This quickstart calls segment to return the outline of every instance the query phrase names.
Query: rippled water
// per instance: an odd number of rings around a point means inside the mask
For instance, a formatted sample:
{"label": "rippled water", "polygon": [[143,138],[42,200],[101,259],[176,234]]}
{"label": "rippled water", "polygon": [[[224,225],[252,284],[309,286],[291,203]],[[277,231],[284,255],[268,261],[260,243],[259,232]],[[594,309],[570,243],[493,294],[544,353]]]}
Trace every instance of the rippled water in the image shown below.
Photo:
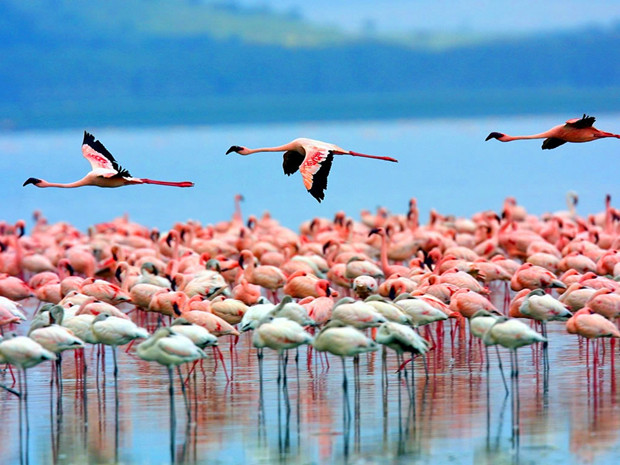
{"label": "rippled water", "polygon": [[[520,432],[512,429],[511,396],[506,396],[493,350],[488,378],[482,348],[456,336],[453,347],[448,326],[442,344],[438,344],[428,357],[428,381],[421,360],[416,358],[414,399],[411,403],[407,383],[395,373],[399,365],[393,352],[387,354],[387,378],[383,384],[381,352],[361,355],[359,391],[355,389],[352,360],[347,360],[348,394],[351,416],[348,425],[343,418],[343,373],[340,359],[329,356],[329,367],[303,347],[297,364],[291,350],[287,372],[287,391],[280,388],[277,381],[277,353],[266,350],[264,367],[263,416],[257,359],[248,334],[243,335],[233,352],[235,358],[233,380],[227,383],[221,364],[216,367],[212,353],[189,383],[190,422],[187,417],[179,381],[175,375],[176,426],[171,437],[167,370],[163,367],[138,360],[132,350],[118,352],[119,378],[115,388],[111,355],[108,351],[97,389],[95,348],[86,349],[88,367],[86,412],[72,354],[65,353],[63,364],[63,391],[60,402],[50,386],[51,364],[44,364],[28,371],[28,402],[30,429],[20,445],[18,399],[7,391],[0,392],[0,454],[3,463],[58,464],[85,463],[228,463],[251,464],[286,463],[465,463],[488,464],[517,463],[615,463],[620,454],[620,396],[617,389],[617,371],[610,364],[609,342],[601,350],[599,367],[586,366],[586,344],[566,333],[562,322],[549,324],[549,377],[543,373],[540,347],[519,349]],[[230,347],[225,337],[219,344],[229,365]],[[501,351],[507,380],[510,385],[508,352]],[[0,374],[0,383],[11,385],[10,373]]]}

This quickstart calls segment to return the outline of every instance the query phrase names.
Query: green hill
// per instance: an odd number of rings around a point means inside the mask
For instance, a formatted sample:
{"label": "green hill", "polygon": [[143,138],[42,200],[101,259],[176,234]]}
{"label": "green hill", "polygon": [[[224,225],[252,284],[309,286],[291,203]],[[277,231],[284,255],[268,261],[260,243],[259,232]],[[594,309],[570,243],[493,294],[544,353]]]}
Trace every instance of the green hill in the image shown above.
{"label": "green hill", "polygon": [[233,5],[191,1],[153,0],[66,1],[56,0],[6,0],[0,4],[0,124],[8,128],[114,125],[183,124],[304,119],[370,118],[552,111],[617,111],[620,92],[619,30],[590,30],[542,36],[486,39],[470,36],[359,37],[305,23],[293,14],[276,14],[264,9],[242,9]]}

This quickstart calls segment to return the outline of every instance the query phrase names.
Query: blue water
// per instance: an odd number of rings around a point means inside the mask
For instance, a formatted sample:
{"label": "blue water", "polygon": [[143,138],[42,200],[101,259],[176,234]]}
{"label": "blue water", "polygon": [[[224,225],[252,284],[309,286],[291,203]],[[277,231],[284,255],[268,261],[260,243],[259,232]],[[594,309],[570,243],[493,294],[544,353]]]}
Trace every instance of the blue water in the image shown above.
{"label": "blue water", "polygon": [[[84,230],[90,225],[126,214],[134,221],[167,230],[174,222],[195,219],[207,224],[230,218],[233,208],[233,196],[239,192],[245,196],[243,213],[260,215],[267,210],[283,224],[295,229],[302,221],[317,216],[332,217],[339,209],[356,218],[361,210],[384,206],[394,213],[404,212],[411,197],[417,197],[423,220],[432,207],[444,214],[469,216],[478,211],[491,209],[499,212],[505,196],[513,196],[531,212],[536,214],[565,209],[565,193],[571,189],[579,193],[579,214],[593,213],[602,210],[605,194],[619,197],[620,140],[610,139],[584,144],[568,144],[551,151],[541,151],[539,140],[504,143],[483,140],[492,131],[520,134],[537,133],[576,115],[350,122],[327,122],[259,125],[237,125],[140,129],[124,128],[85,128],[94,134],[134,176],[177,181],[192,180],[197,184],[192,190],[155,186],[134,186],[117,189],[83,188],[78,190],[37,189],[32,186],[22,187],[23,181],[32,176],[52,181],[68,182],[81,178],[90,166],[81,156],[82,129],[0,133],[0,196],[3,200],[0,218],[12,222],[20,218],[29,218],[34,209],[41,209],[50,222],[67,221]],[[230,145],[242,145],[252,147],[275,146],[303,136],[332,142],[350,150],[399,158],[400,164],[342,156],[333,162],[325,200],[320,204],[307,193],[298,173],[288,178],[282,172],[280,154],[269,153],[250,156],[224,155]],[[620,132],[620,114],[600,114],[596,124],[599,129]]]}

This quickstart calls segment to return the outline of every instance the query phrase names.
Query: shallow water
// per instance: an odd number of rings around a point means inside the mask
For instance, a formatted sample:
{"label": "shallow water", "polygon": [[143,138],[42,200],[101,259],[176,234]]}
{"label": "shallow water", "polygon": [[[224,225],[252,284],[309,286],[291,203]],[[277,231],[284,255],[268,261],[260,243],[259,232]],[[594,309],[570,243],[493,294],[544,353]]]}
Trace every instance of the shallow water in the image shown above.
{"label": "shallow water", "polygon": [[[505,395],[494,350],[488,378],[482,348],[456,336],[453,348],[447,326],[443,341],[428,356],[429,380],[425,380],[423,361],[415,359],[415,402],[410,402],[408,384],[396,374],[398,363],[393,352],[387,355],[387,383],[383,385],[381,352],[361,355],[359,391],[355,389],[352,361],[347,359],[348,395],[351,416],[348,424],[343,420],[343,373],[340,359],[329,356],[329,368],[306,348],[300,349],[298,365],[291,350],[287,372],[288,391],[281,389],[277,381],[277,353],[266,350],[264,362],[263,417],[257,359],[248,334],[243,335],[236,347],[233,380],[228,383],[220,363],[216,368],[212,352],[189,384],[191,422],[187,418],[179,382],[175,375],[175,430],[171,438],[167,369],[139,360],[132,352],[118,351],[119,378],[116,391],[109,348],[97,389],[95,349],[86,349],[88,367],[86,412],[72,354],[65,353],[63,367],[63,391],[60,404],[50,386],[50,363],[28,370],[29,434],[24,434],[21,450],[17,398],[7,392],[0,392],[0,448],[3,463],[55,464],[90,463],[158,464],[171,463],[307,464],[312,463],[462,463],[490,464],[507,463],[615,463],[620,453],[620,395],[617,389],[617,364],[611,367],[609,345],[605,343],[604,361],[596,368],[586,366],[586,344],[566,333],[562,322],[552,322],[549,326],[550,372],[545,376],[539,347],[519,349],[520,432],[512,429],[512,397]],[[501,351],[504,370],[511,387],[508,352]],[[227,338],[219,340],[228,365],[231,361]],[[0,382],[11,385],[10,373],[0,374]],[[285,408],[287,396],[291,412]]]}

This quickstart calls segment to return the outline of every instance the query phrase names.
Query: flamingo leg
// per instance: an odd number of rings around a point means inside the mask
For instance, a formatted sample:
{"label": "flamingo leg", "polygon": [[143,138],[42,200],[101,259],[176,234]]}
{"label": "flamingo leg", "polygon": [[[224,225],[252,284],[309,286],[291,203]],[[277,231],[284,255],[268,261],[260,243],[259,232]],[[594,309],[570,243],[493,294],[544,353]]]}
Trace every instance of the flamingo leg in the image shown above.
{"label": "flamingo leg", "polygon": [[174,388],[172,368],[171,366],[168,366],[169,388],[170,412],[170,446],[171,462],[174,463],[175,440],[176,420],[175,414],[174,395]]}

